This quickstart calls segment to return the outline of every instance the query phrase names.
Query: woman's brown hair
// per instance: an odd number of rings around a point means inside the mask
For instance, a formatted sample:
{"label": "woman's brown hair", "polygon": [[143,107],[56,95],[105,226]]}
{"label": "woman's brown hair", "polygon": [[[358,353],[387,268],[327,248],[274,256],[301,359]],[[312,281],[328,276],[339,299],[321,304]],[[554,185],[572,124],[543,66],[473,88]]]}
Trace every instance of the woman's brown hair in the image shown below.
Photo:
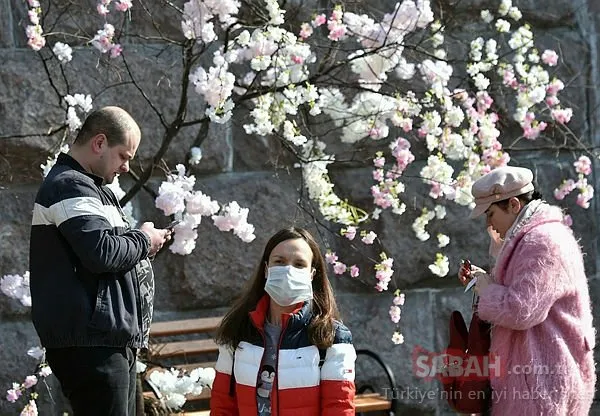
{"label": "woman's brown hair", "polygon": [[[527,193],[516,196],[520,201],[524,205],[525,205],[534,200],[542,199],[541,193],[536,190]],[[493,203],[492,205],[496,205],[505,212],[508,211],[509,203],[510,198],[508,199]]]}
{"label": "woman's brown hair", "polygon": [[264,287],[266,282],[266,265],[273,249],[280,243],[287,240],[300,238],[307,242],[312,252],[312,267],[316,270],[312,282],[313,294],[312,307],[311,311],[313,316],[308,329],[309,341],[318,347],[324,349],[330,347],[334,340],[334,320],[339,319],[338,310],[327,275],[325,261],[317,243],[307,230],[296,227],[291,227],[279,231],[273,235],[267,243],[255,273],[242,295],[234,304],[231,309],[225,316],[216,334],[216,343],[223,345],[228,345],[234,349],[243,341],[251,339],[252,333],[255,331],[249,317],[249,312],[253,311],[265,293]]}

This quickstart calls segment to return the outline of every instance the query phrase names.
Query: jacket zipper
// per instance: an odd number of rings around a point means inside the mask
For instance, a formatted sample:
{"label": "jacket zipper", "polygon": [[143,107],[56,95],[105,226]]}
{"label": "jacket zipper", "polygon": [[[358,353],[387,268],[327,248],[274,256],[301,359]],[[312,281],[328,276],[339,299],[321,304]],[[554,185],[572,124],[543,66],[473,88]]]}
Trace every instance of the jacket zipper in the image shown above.
{"label": "jacket zipper", "polygon": [[[287,328],[289,317],[286,321],[285,327],[282,326],[282,329],[279,337],[279,341],[277,346],[276,357],[275,359],[276,363],[276,370],[275,381],[274,385],[272,389],[272,394],[277,394],[277,411],[276,416],[279,416],[280,412],[279,405],[278,385],[279,365],[279,353],[284,333]],[[264,352],[266,348],[266,338],[263,329],[259,328],[255,323],[251,317],[250,320],[262,337],[263,341],[263,354],[260,362],[262,363],[264,356]],[[271,399],[271,410],[273,410],[273,402]],[[273,415],[273,411],[271,414]],[[232,371],[233,374],[233,368]]]}
{"label": "jacket zipper", "polygon": [[286,320],[285,328],[284,326],[282,326],[278,344],[277,346],[276,363],[277,372],[276,374],[277,388],[276,392],[277,396],[277,412],[276,416],[280,416],[280,403],[278,391],[279,391],[278,387],[279,383],[279,353],[285,330],[287,329],[288,323],[289,319],[289,316]]}
{"label": "jacket zipper", "polygon": [[[140,343],[143,343],[146,330],[143,320],[141,290],[139,280],[139,263],[133,268],[135,277],[133,282],[136,308],[137,312],[137,319],[138,335],[137,337]],[[119,201],[111,190],[108,195],[109,197],[117,208],[125,225],[125,231],[129,231],[131,229],[131,225],[120,205]],[[151,267],[150,263],[147,267]]]}

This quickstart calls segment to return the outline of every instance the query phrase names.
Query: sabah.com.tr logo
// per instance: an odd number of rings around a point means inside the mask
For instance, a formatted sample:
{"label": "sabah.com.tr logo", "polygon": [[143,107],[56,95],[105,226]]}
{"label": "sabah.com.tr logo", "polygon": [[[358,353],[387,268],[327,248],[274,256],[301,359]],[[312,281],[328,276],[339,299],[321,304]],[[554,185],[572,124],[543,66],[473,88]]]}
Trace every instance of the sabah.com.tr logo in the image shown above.
{"label": "sabah.com.tr logo", "polygon": [[447,349],[442,353],[429,351],[419,345],[413,349],[412,357],[413,373],[418,377],[426,380],[439,379],[443,381],[449,378],[456,378],[466,380],[478,380],[513,375],[540,375],[557,374],[561,373],[561,368],[552,366],[532,363],[528,364],[508,364],[498,356],[492,353],[485,355],[471,355],[458,349]]}

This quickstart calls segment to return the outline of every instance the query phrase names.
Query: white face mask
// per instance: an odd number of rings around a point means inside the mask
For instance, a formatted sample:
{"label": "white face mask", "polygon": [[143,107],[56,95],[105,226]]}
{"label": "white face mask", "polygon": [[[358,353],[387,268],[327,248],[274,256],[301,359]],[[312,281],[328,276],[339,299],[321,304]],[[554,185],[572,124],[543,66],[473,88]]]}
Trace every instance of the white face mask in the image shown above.
{"label": "white face mask", "polygon": [[287,266],[273,266],[268,268],[267,275],[267,280],[265,286],[265,290],[278,305],[284,306],[288,306],[311,299],[313,298],[311,269],[305,268],[299,269],[289,265]]}

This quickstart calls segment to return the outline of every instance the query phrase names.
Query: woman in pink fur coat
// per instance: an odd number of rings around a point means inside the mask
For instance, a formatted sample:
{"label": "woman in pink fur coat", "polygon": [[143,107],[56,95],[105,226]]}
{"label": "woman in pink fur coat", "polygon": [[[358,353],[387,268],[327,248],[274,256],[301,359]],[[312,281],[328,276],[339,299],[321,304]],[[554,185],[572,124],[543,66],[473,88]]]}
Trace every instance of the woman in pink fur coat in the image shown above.
{"label": "woman in pink fur coat", "polygon": [[492,324],[491,353],[500,362],[500,372],[491,371],[492,400],[491,415],[558,415],[579,416],[588,415],[594,395],[596,376],[592,350],[595,344],[595,331],[593,327],[589,293],[581,250],[570,228],[564,225],[561,210],[538,199],[532,183],[533,175],[529,168],[503,167],[492,171],[474,183],[472,190],[476,205],[470,217],[486,214],[488,230],[498,249],[496,263],[491,276],[475,266],[470,274],[461,269],[461,280],[465,283],[471,277],[477,277],[476,288],[479,296],[478,309],[479,317]]}

